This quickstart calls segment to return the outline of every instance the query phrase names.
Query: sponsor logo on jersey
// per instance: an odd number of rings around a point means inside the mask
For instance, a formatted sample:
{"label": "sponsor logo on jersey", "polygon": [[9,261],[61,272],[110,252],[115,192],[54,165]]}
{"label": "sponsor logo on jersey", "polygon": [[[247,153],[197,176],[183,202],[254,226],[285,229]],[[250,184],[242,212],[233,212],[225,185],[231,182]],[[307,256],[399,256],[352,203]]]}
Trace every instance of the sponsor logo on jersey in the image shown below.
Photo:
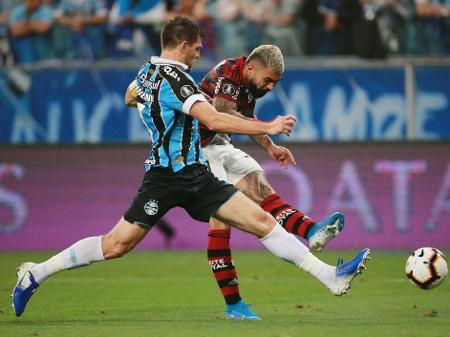
{"label": "sponsor logo on jersey", "polygon": [[254,98],[252,94],[249,92],[248,95],[248,103],[251,103],[252,102]]}
{"label": "sponsor logo on jersey", "polygon": [[154,199],[150,199],[144,206],[144,209],[145,213],[151,216],[157,214],[159,210],[159,208],[158,201]]}
{"label": "sponsor logo on jersey", "polygon": [[145,101],[148,102],[152,102],[153,100],[153,95],[151,93],[147,93],[144,88],[138,87],[136,89],[136,94]]}
{"label": "sponsor logo on jersey", "polygon": [[221,84],[224,78],[225,77],[218,77],[215,88],[214,93],[214,95],[218,94],[220,90]]}
{"label": "sponsor logo on jersey", "polygon": [[194,88],[190,85],[183,85],[180,90],[180,93],[182,97],[186,98],[190,96],[194,93]]}
{"label": "sponsor logo on jersey", "polygon": [[175,159],[175,162],[180,163],[182,163],[184,161],[184,157],[180,155],[181,156],[177,156]]}
{"label": "sponsor logo on jersey", "polygon": [[236,91],[234,95],[232,97],[236,100],[237,100],[240,93],[240,86]]}
{"label": "sponsor logo on jersey", "polygon": [[180,79],[176,71],[170,66],[164,66],[162,69],[165,74],[177,80],[178,81],[180,81]]}
{"label": "sponsor logo on jersey", "polygon": [[138,78],[140,82],[145,87],[149,89],[156,90],[157,90],[161,82],[161,80],[159,80],[156,82],[149,80],[146,79],[141,76],[138,77],[140,78]]}

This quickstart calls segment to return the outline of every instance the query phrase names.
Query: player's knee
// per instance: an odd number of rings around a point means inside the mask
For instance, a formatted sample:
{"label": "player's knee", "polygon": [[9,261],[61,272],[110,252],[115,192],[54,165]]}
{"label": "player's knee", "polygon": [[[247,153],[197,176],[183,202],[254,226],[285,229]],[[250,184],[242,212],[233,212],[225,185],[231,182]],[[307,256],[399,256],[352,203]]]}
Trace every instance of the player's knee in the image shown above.
{"label": "player's knee", "polygon": [[112,248],[111,252],[112,256],[112,258],[119,258],[121,257],[130,251],[129,247],[125,244],[120,243],[116,243]]}
{"label": "player's knee", "polygon": [[230,228],[230,226],[214,218],[211,218],[209,222],[208,229],[211,230],[229,230]]}
{"label": "player's knee", "polygon": [[277,223],[270,213],[269,213],[262,210],[255,215],[255,224],[254,224],[256,231],[256,235],[259,237],[263,237],[269,234],[273,229]]}
{"label": "player's knee", "polygon": [[116,238],[112,235],[109,234],[102,237],[102,244],[103,254],[106,260],[107,259],[119,258],[121,257],[130,251],[134,247],[130,243],[120,240]]}

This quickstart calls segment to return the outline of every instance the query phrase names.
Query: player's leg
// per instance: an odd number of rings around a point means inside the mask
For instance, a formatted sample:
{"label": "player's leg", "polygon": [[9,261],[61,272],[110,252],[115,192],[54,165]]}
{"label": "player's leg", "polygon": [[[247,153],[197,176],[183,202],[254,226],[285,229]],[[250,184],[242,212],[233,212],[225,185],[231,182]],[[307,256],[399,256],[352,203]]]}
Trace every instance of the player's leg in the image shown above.
{"label": "player's leg", "polygon": [[230,226],[211,217],[209,224],[208,233],[208,261],[226,304],[225,315],[228,319],[245,320],[260,320],[256,313],[251,310],[247,304],[241,299],[238,278],[234,262],[232,258],[230,244],[230,236],[231,230]]}
{"label": "player's leg", "polygon": [[266,176],[262,170],[256,170],[248,174],[235,184],[244,194],[257,203],[266,211],[270,213],[287,231],[308,240],[310,248],[316,251],[321,251],[329,241],[338,235],[343,228],[344,224],[344,217],[342,213],[336,212],[329,217],[318,223],[315,222],[302,212],[289,204],[278,195],[270,185]]}
{"label": "player's leg", "polygon": [[[344,215],[338,211],[322,221],[317,223],[312,220],[302,212],[289,204],[278,195],[270,185],[266,176],[262,168],[251,156],[229,144],[222,146],[216,146],[216,148],[222,147],[226,155],[223,164],[226,175],[226,180],[239,188],[242,192],[268,212],[289,232],[301,237],[309,241],[309,246],[314,250],[321,251],[328,242],[339,234],[344,225]],[[215,167],[211,167],[214,174],[215,172]]]}
{"label": "player's leg", "polygon": [[[260,318],[241,299],[238,278],[234,262],[231,255],[230,238],[231,230],[230,226],[219,221],[211,217],[209,221],[208,232],[208,242],[207,255],[209,264],[226,304],[225,316],[230,319],[259,320]],[[204,153],[208,160],[209,167],[216,177],[224,181],[228,180],[224,165],[224,161],[226,157],[225,147],[221,145],[210,145],[205,148]]]}
{"label": "player's leg", "polygon": [[94,262],[98,262],[122,256],[136,246],[145,236],[149,229],[129,222],[122,217],[114,228],[106,235],[86,238],[81,240],[47,260],[38,264],[30,262],[22,264],[18,269],[18,281],[12,295],[13,297],[13,306],[16,316],[20,316],[23,312],[28,301],[38,287],[42,283],[54,274],[61,271],[73,269],[89,265]]}
{"label": "player's leg", "polygon": [[239,229],[248,232],[257,236],[266,248],[279,258],[292,263],[311,274],[326,286],[334,295],[341,295],[347,291],[354,277],[365,267],[364,263],[369,257],[370,250],[366,249],[362,250],[354,259],[344,264],[340,260],[337,267],[326,264],[314,256],[309,249],[277,223],[275,219],[268,213],[264,211],[248,198],[240,192],[238,192],[222,205],[214,215],[219,220]]}
{"label": "player's leg", "polygon": [[18,274],[18,281],[13,292],[13,306],[16,316],[20,316],[23,312],[27,303],[39,285],[52,275],[60,271],[86,266],[92,263],[122,256],[131,250],[143,239],[150,229],[172,206],[176,198],[167,198],[164,193],[167,189],[167,173],[159,171],[150,171],[145,174],[142,184],[129,209],[110,232],[103,236],[90,237],[77,242],[65,250],[40,264],[26,263],[19,268]]}

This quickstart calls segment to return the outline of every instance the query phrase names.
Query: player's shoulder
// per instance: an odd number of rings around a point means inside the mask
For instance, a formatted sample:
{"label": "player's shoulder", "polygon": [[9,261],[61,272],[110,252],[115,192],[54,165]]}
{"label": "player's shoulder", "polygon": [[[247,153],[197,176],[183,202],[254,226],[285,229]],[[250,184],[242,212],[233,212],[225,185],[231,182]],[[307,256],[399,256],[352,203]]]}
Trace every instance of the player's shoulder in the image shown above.
{"label": "player's shoulder", "polygon": [[229,58],[222,61],[213,69],[213,73],[217,78],[222,77],[237,84],[239,84],[242,80],[242,75],[245,63],[246,56],[240,56],[242,57]]}
{"label": "player's shoulder", "polygon": [[159,74],[163,80],[161,86],[161,90],[165,93],[174,94],[179,101],[183,102],[191,96],[195,94],[199,94],[198,88],[195,82],[188,72],[175,65],[169,64],[159,64]]}
{"label": "player's shoulder", "polygon": [[241,57],[228,58],[223,60],[217,64],[214,68],[217,72],[223,73],[227,73],[234,69],[234,68],[239,67],[244,63],[245,63],[245,56],[241,56]]}
{"label": "player's shoulder", "polygon": [[175,65],[169,64],[159,64],[159,73],[163,79],[167,81],[170,86],[177,86],[187,84],[191,84],[195,85],[194,79],[190,76],[188,72]]}
{"label": "player's shoulder", "polygon": [[11,10],[9,19],[10,23],[15,23],[20,20],[24,19],[26,15],[26,9],[25,5],[21,4],[17,4],[19,5],[14,6]]}

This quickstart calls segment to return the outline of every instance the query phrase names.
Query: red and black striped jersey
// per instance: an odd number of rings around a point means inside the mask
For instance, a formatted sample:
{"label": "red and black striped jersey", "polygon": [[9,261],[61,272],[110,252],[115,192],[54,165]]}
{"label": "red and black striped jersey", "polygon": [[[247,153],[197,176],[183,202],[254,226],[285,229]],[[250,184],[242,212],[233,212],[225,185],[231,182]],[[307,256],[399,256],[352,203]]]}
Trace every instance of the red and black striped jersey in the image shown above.
{"label": "red and black striped jersey", "polygon": [[[220,97],[236,103],[237,111],[240,112],[248,117],[254,117],[253,115],[255,104],[255,99],[250,92],[249,88],[245,86],[243,79],[243,73],[246,57],[242,56],[236,58],[226,59],[221,62],[205,75],[199,86],[200,90],[212,99],[215,97]],[[211,131],[202,125],[200,130],[202,146],[209,144],[216,134],[216,132]],[[250,111],[252,115],[248,115]]]}

